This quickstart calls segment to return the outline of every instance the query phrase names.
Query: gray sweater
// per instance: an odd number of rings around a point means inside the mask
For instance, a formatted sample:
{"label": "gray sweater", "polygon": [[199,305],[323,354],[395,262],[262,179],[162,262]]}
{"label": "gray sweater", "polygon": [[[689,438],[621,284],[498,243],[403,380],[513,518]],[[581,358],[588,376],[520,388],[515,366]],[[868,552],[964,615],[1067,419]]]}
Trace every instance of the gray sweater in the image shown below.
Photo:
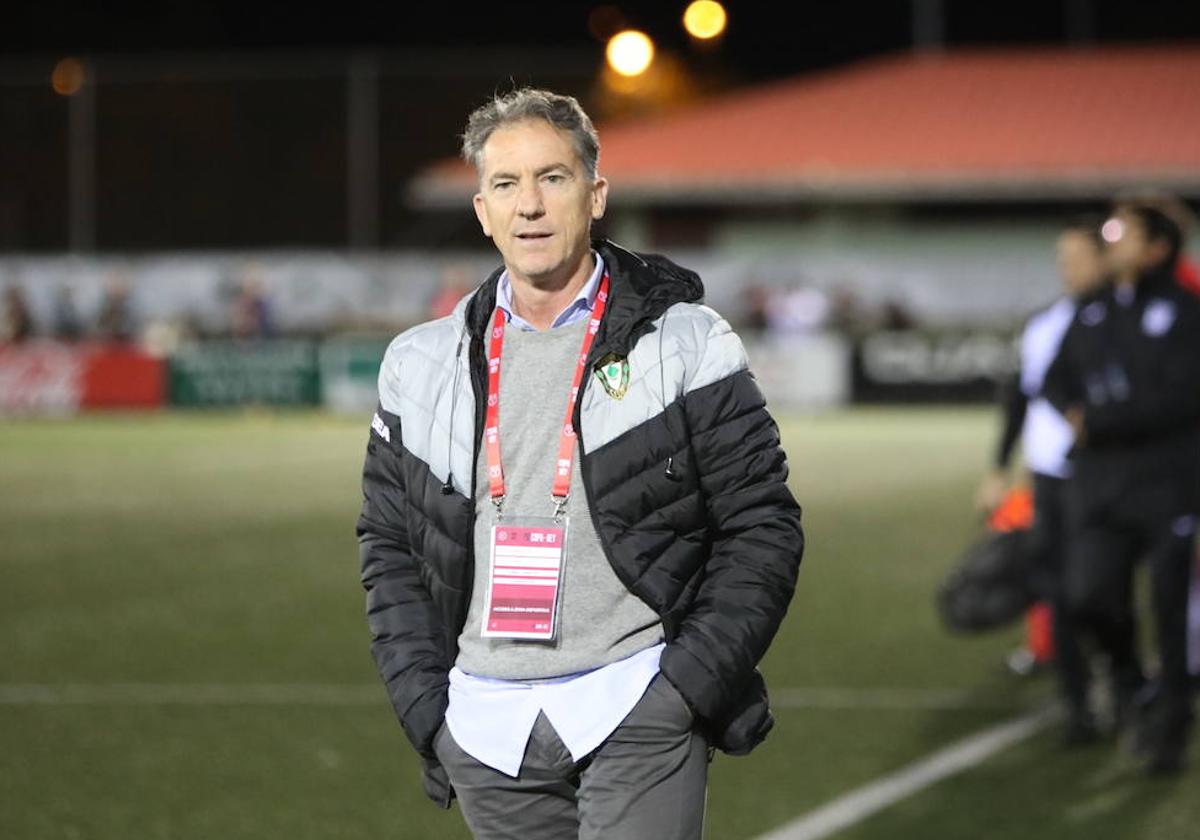
{"label": "gray sweater", "polygon": [[[657,613],[623,586],[604,555],[589,514],[579,470],[577,446],[572,465],[570,497],[565,512],[569,519],[557,637],[554,641],[487,639],[481,637],[483,607],[488,583],[491,529],[497,518],[490,497],[485,451],[481,451],[476,471],[475,577],[468,617],[459,641],[458,667],[470,674],[498,679],[539,680],[589,670],[618,661],[663,640],[663,628]],[[576,359],[589,318],[582,318],[574,323],[543,331],[526,331],[512,325],[506,326],[501,364],[500,403],[500,441],[506,488],[504,514],[546,517],[553,514],[551,491],[560,436]]]}

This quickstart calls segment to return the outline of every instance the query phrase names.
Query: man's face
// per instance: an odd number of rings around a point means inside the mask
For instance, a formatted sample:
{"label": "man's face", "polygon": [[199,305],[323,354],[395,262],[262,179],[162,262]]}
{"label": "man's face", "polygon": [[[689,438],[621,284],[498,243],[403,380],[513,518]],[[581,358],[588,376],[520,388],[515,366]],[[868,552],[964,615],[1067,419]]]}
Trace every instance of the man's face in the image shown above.
{"label": "man's face", "polygon": [[1105,225],[1105,238],[1109,243],[1108,252],[1111,265],[1117,272],[1138,274],[1153,268],[1166,259],[1168,249],[1165,243],[1149,240],[1143,221],[1133,213],[1123,211],[1117,213]]}
{"label": "man's face", "polygon": [[474,198],[474,209],[484,233],[492,238],[510,273],[539,287],[555,288],[570,278],[590,249],[590,224],[604,215],[608,184],[603,178],[592,180],[584,169],[568,134],[537,118],[496,128],[485,143],[481,155],[481,188]]}
{"label": "man's face", "polygon": [[1093,238],[1083,231],[1067,230],[1057,238],[1057,262],[1059,273],[1068,294],[1079,295],[1091,290],[1099,284],[1104,272],[1102,251]]}

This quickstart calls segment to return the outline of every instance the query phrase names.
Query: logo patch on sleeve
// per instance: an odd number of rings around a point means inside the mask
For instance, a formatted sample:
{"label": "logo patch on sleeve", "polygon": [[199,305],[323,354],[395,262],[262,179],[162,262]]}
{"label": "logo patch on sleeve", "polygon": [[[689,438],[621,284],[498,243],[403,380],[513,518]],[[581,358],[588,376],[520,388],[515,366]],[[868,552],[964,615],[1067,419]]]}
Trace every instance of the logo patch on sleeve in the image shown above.
{"label": "logo patch on sleeve", "polygon": [[390,443],[390,430],[379,415],[375,413],[371,423],[371,427],[381,438]]}

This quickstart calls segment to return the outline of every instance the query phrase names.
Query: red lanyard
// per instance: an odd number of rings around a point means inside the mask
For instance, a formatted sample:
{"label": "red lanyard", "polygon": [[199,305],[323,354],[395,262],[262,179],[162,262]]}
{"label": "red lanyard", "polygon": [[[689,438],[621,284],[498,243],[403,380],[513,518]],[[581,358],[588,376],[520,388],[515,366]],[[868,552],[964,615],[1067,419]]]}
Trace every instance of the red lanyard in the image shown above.
{"label": "red lanyard", "polygon": [[[565,418],[560,434],[560,442],[552,491],[552,496],[556,504],[556,515],[561,512],[569,495],[571,470],[576,435],[572,423],[574,408],[587,364],[587,358],[602,319],[608,297],[609,277],[606,271],[602,278],[593,309],[577,360],[573,381],[567,405]],[[499,507],[505,495],[505,484],[501,459],[499,437],[499,390],[501,358],[506,317],[503,309],[496,307],[489,346],[488,369],[488,390],[485,437],[491,500]]]}

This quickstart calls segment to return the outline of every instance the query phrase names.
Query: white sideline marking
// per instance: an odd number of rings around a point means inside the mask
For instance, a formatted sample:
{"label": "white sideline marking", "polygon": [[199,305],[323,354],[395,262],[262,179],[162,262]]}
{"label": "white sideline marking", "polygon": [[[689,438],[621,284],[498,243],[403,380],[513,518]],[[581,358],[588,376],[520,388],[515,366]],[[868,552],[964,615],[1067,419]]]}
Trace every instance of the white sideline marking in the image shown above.
{"label": "white sideline marking", "polygon": [[771,689],[771,706],[779,708],[812,708],[838,710],[858,709],[877,710],[985,710],[1017,710],[1013,702],[980,699],[972,697],[971,693],[963,690],[941,689],[877,688],[855,689],[828,687]]}
{"label": "white sideline marking", "polygon": [[760,836],[757,840],[820,840],[861,821],[933,784],[977,765],[993,755],[1031,736],[1054,721],[1059,715],[1053,708],[1032,713],[978,732],[897,771],[839,797],[778,829]]}
{"label": "white sideline marking", "polygon": [[[334,706],[375,705],[388,702],[382,683],[340,684],[231,684],[121,683],[66,684],[0,684],[0,705],[301,705]],[[772,704],[774,708],[792,709],[936,711],[1013,709],[1013,704],[972,699],[966,692],[946,689],[912,689],[890,688],[859,689],[820,687],[816,688],[786,688],[772,691]]]}
{"label": "white sideline marking", "polygon": [[375,705],[388,702],[383,684],[171,684],[111,683],[102,684],[0,684],[0,705],[313,705],[322,706]]}

